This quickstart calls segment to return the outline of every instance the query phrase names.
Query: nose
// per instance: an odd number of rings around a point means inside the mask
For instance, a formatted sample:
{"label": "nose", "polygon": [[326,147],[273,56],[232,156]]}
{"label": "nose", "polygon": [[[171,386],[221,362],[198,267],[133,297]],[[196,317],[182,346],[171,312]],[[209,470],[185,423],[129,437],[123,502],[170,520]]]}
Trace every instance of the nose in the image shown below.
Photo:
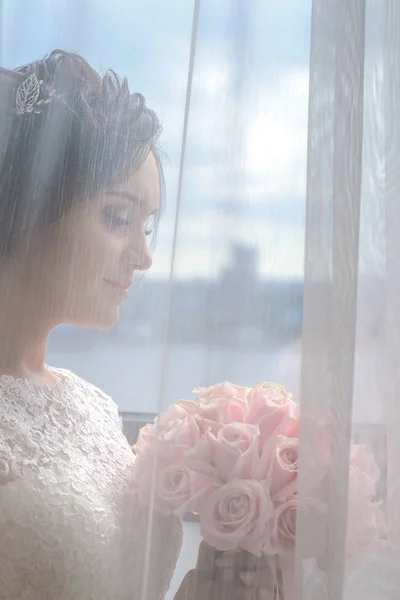
{"label": "nose", "polygon": [[148,245],[147,246],[145,235],[143,240],[139,248],[139,244],[133,245],[127,249],[127,262],[137,270],[145,271],[149,269],[152,265],[152,257]]}
{"label": "nose", "polygon": [[151,254],[147,244],[144,244],[143,250],[142,251],[139,256],[139,260],[138,262],[137,269],[145,271],[151,268],[153,262]]}

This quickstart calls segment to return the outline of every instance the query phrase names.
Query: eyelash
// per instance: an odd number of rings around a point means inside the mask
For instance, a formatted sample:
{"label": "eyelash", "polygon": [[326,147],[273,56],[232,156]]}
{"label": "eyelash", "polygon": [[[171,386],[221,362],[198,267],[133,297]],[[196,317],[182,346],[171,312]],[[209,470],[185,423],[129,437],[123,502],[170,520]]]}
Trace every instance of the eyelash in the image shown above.
{"label": "eyelash", "polygon": [[[125,217],[118,216],[116,207],[105,207],[104,212],[111,225],[122,229],[130,226],[132,222],[131,217]],[[145,229],[144,235],[149,236],[153,233],[153,229]]]}
{"label": "eyelash", "polygon": [[112,207],[104,207],[104,213],[107,219],[112,226],[121,227],[128,227],[131,223],[131,217],[123,217],[118,214],[118,208],[110,206]]}

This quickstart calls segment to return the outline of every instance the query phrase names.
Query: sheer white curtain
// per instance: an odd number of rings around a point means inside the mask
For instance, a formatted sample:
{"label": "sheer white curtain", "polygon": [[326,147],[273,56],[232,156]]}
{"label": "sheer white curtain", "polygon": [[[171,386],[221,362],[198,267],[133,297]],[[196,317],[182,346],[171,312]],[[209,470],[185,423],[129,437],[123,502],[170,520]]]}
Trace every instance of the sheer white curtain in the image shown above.
{"label": "sheer white curtain", "polygon": [[399,269],[400,243],[396,223],[398,223],[400,211],[400,182],[397,164],[400,147],[399,111],[400,105],[400,8],[397,2],[387,1],[384,16],[384,76],[385,144],[384,148],[385,166],[385,184],[383,197],[385,210],[386,242],[383,246],[386,250],[385,307],[383,323],[385,334],[385,349],[382,353],[381,371],[384,393],[384,415],[387,434],[387,482],[388,550],[391,560],[388,569],[388,598],[392,599],[398,595],[400,587],[400,578],[397,568],[400,544],[400,520],[399,516],[400,498],[400,479],[399,462],[400,442],[399,435],[400,413],[398,400],[399,374],[397,359],[400,347],[399,316],[399,302],[400,288]]}
{"label": "sheer white curtain", "polygon": [[[400,22],[398,2],[334,1],[313,1],[310,81],[307,212],[306,236],[301,403],[303,420],[301,434],[300,498],[307,483],[309,468],[307,458],[317,451],[315,432],[307,416],[329,418],[331,425],[331,461],[329,511],[326,518],[329,535],[328,557],[323,571],[301,560],[302,546],[313,532],[305,529],[300,515],[298,523],[296,574],[296,598],[335,600],[339,598],[366,599],[397,598],[400,592],[398,570],[399,546],[398,494],[399,418],[398,390],[399,310],[398,260],[400,247],[397,226],[399,219],[398,155],[399,59]],[[388,517],[388,533],[365,564],[353,571],[346,560],[347,500],[350,439],[363,440],[375,454],[381,470],[378,492]]]}
{"label": "sheer white curtain", "polygon": [[[326,524],[329,532],[328,555],[323,571],[312,561],[301,561],[302,548],[311,534],[300,516],[297,523],[296,600],[397,600],[400,594],[398,567],[400,552],[400,407],[397,394],[400,387],[400,177],[396,162],[400,156],[400,6],[396,0],[312,0],[241,0],[153,0],[145,2],[90,0],[35,0],[35,4],[16,0],[0,0],[1,66],[14,67],[60,47],[83,54],[96,67],[110,67],[128,78],[132,90],[142,92],[163,117],[165,132],[163,142],[171,161],[166,166],[168,202],[160,229],[153,274],[147,276],[127,303],[118,326],[110,335],[59,331],[50,345],[50,362],[71,369],[108,391],[119,405],[124,419],[143,422],[181,397],[191,398],[191,388],[227,379],[244,386],[275,379],[290,389],[300,401],[302,413],[299,495],[304,494],[311,468],[307,458],[318,451],[311,416],[330,421],[332,463]],[[364,442],[374,453],[381,469],[379,495],[388,517],[388,535],[364,565],[353,573],[345,557],[350,439]],[[186,523],[184,547],[170,597],[186,570],[194,565],[199,538],[197,523]]]}

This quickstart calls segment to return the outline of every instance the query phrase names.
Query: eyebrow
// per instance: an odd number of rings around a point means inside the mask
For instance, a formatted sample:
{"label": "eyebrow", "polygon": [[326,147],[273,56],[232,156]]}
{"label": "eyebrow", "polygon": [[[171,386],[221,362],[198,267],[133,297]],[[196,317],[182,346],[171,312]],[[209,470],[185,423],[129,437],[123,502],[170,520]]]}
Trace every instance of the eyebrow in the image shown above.
{"label": "eyebrow", "polygon": [[[118,196],[119,197],[125,198],[131,201],[136,205],[141,206],[142,202],[138,197],[128,192],[122,190],[118,191],[119,190],[107,190],[106,195]],[[158,208],[153,211],[149,216],[149,217],[157,215],[159,213],[160,209]]]}
{"label": "eyebrow", "polygon": [[117,196],[128,199],[137,205],[140,205],[141,203],[140,199],[136,196],[125,191],[113,191],[107,190],[107,195]]}

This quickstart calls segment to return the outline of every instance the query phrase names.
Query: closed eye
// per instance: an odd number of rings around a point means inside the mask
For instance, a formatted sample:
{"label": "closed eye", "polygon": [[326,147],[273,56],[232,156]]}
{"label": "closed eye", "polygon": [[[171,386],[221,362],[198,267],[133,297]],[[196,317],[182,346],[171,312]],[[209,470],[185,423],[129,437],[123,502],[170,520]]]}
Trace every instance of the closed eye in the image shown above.
{"label": "closed eye", "polygon": [[112,205],[104,207],[104,213],[110,225],[116,227],[126,227],[130,226],[132,222],[132,218],[130,214],[125,211],[121,211],[121,208]]}

